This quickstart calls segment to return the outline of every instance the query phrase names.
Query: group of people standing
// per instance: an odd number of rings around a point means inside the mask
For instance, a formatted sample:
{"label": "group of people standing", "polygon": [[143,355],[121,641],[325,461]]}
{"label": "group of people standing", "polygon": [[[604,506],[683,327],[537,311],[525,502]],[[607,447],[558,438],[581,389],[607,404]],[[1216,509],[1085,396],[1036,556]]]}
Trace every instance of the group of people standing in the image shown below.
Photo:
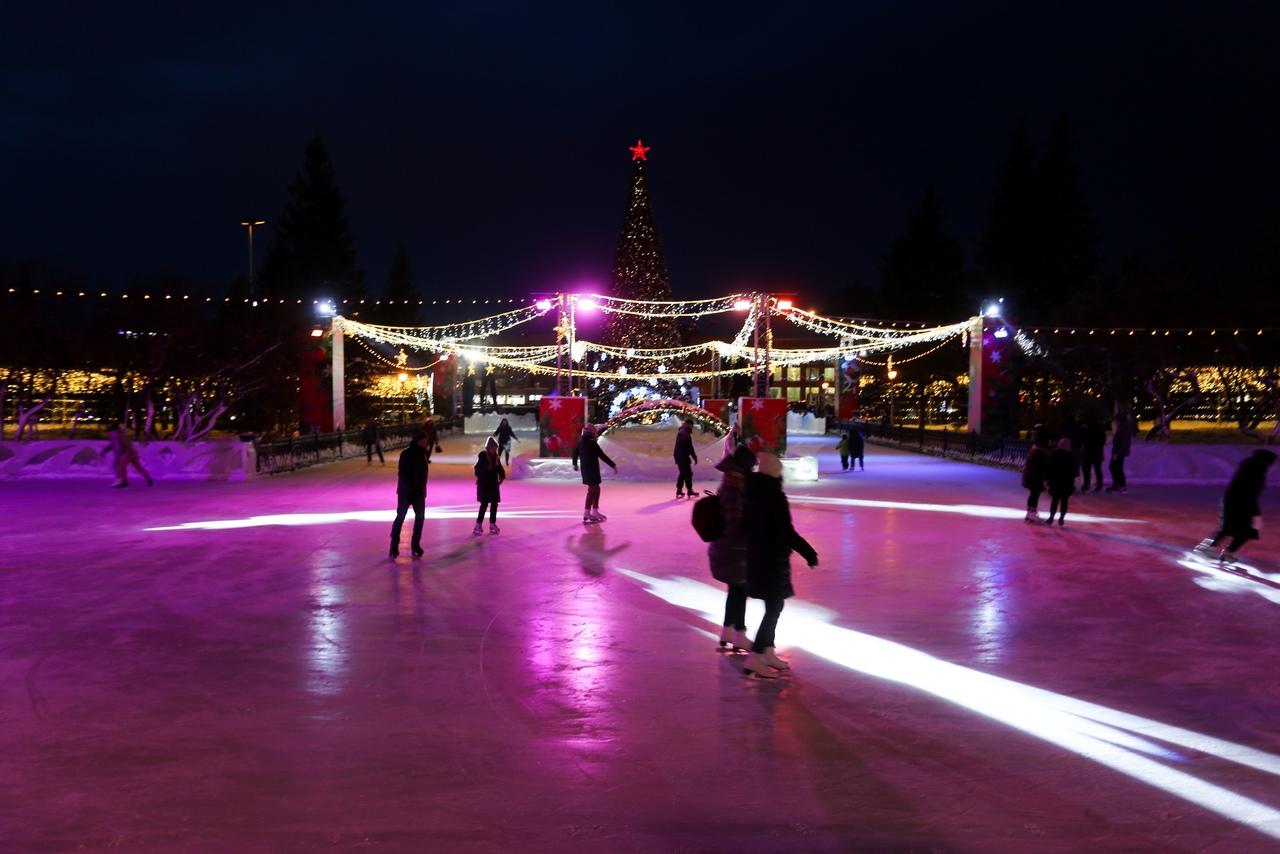
{"label": "group of people standing", "polygon": [[[1081,492],[1103,491],[1102,466],[1107,439],[1107,431],[1096,418],[1090,417],[1082,423],[1070,417],[1064,422],[1060,436],[1055,440],[1045,425],[1036,425],[1022,474],[1022,486],[1028,490],[1026,521],[1030,523],[1039,522],[1038,506],[1041,495],[1047,490],[1050,497],[1050,509],[1045,524],[1052,525],[1056,517],[1059,526],[1064,526],[1070,498],[1076,491],[1076,478],[1081,478]],[[1128,491],[1124,464],[1131,451],[1134,428],[1131,416],[1125,411],[1113,418],[1111,457],[1109,466],[1112,482],[1106,491],[1121,493]]]}

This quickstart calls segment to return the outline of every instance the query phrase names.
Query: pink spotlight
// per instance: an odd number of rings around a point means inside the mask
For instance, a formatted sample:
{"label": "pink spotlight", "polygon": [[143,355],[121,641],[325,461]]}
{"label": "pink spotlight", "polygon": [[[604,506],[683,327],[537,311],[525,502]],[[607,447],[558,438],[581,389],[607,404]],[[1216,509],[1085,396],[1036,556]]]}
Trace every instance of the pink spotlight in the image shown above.
{"label": "pink spotlight", "polygon": [[535,307],[540,311],[547,311],[551,309],[552,304],[550,299],[544,299],[536,300]]}
{"label": "pink spotlight", "polygon": [[747,299],[739,299],[734,301],[733,308],[737,311],[745,311],[750,309],[752,305],[751,301]]}

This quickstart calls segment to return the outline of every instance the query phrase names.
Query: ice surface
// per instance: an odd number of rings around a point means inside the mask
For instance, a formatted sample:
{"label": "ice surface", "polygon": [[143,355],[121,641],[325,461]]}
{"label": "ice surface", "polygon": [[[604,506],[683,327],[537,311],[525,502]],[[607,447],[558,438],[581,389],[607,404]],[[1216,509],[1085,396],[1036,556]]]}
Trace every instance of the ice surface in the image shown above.
{"label": "ice surface", "polygon": [[[1248,574],[1227,574],[1187,551],[1214,527],[1220,489],[1133,487],[1128,494],[1076,496],[1064,529],[1024,524],[1018,474],[869,447],[867,472],[841,473],[830,439],[792,439],[791,452],[819,457],[821,481],[788,485],[796,526],[821,553],[816,572],[794,563],[799,595],[783,611],[778,639],[796,671],[772,684],[749,680],[712,646],[722,600],[672,483],[604,480],[602,525],[582,525],[580,484],[513,480],[504,485],[500,535],[474,537],[470,439],[454,438],[431,469],[424,559],[401,558],[386,559],[395,467],[351,461],[243,483],[176,483],[114,491],[97,482],[0,482],[0,850],[111,850],[664,851],[838,851],[891,848],[979,851],[1276,850],[1280,845],[1280,684],[1271,652],[1280,640],[1280,552],[1269,532],[1242,552]],[[713,454],[695,469],[697,487],[714,488]]]}

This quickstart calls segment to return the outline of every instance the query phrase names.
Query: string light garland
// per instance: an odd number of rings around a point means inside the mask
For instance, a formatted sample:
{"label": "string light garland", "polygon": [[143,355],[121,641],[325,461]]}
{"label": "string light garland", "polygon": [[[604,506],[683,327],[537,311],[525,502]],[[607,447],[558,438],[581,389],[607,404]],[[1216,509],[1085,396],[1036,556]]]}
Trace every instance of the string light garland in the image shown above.
{"label": "string light garland", "polygon": [[[309,304],[317,306],[330,300],[292,298],[245,297],[241,298],[207,296],[198,294],[154,294],[146,292],[116,292],[93,289],[85,290],[44,289],[39,288],[23,289],[9,287],[4,290],[5,295],[23,295],[109,299],[134,299],[180,302],[188,302],[194,304],[242,304],[256,307]],[[342,299],[340,304],[363,305],[457,305],[518,304],[534,302],[528,298],[514,298],[464,299],[447,298],[445,299],[420,300]]]}
{"label": "string light garland", "polygon": [[697,405],[677,399],[664,398],[645,400],[631,404],[607,420],[600,430],[600,435],[603,436],[613,429],[629,422],[639,420],[645,423],[644,418],[651,417],[655,420],[665,415],[676,415],[683,419],[693,420],[698,426],[705,430],[710,430],[718,436],[724,436],[728,431],[728,425],[721,419]]}

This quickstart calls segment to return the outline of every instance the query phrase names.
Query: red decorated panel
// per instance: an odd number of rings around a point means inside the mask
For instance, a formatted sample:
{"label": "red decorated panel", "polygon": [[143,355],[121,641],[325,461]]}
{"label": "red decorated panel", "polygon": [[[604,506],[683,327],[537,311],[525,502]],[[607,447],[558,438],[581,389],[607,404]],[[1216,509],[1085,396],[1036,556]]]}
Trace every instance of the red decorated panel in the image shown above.
{"label": "red decorated panel", "polygon": [[786,451],[786,431],[788,403],[784,398],[750,398],[744,397],[739,399],[739,420],[741,427],[743,441],[754,451],[769,451],[781,457]]}
{"label": "red decorated panel", "polygon": [[549,396],[541,399],[539,403],[540,457],[571,457],[578,440],[588,412],[588,398]]}
{"label": "red decorated panel", "polygon": [[731,399],[711,398],[701,398],[700,403],[701,407],[721,420],[726,421],[724,409],[729,403]]}

